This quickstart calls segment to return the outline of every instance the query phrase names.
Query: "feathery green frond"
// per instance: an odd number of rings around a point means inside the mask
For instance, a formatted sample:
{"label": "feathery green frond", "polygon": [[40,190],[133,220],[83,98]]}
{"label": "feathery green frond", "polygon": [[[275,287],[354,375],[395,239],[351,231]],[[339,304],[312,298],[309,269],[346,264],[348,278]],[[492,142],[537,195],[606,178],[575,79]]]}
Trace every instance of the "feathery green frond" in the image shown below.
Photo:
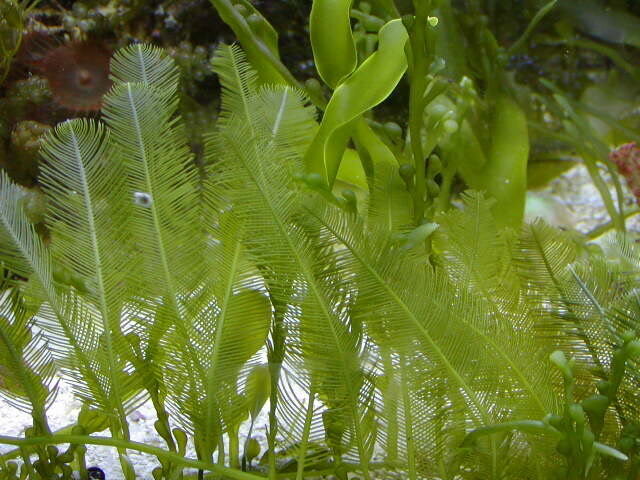
{"label": "feathery green frond", "polygon": [[594,342],[593,333],[588,333],[589,325],[598,326],[600,341],[604,332],[600,329],[606,324],[601,321],[593,323],[592,319],[594,314],[605,320],[592,300],[594,299],[583,281],[578,262],[582,247],[568,234],[555,229],[541,222],[536,222],[526,228],[516,250],[514,259],[526,290],[529,315],[535,323],[539,335],[551,340],[557,347],[582,353],[576,357],[590,364],[599,363],[601,341]]}
{"label": "feathery green frond", "polygon": [[281,85],[270,87],[262,86],[257,93],[256,107],[260,113],[261,122],[264,126],[264,133],[269,140],[277,149],[281,158],[299,160],[306,150],[318,127],[315,118],[315,107],[309,103],[303,92],[291,87]]}
{"label": "feathery green frond", "polygon": [[78,388],[86,388],[91,392],[86,395],[104,406],[108,403],[106,389],[94,371],[94,365],[86,349],[90,351],[95,350],[97,338],[92,325],[78,320],[85,318],[86,306],[73,292],[62,293],[54,285],[50,253],[44,247],[38,235],[20,207],[21,194],[19,188],[9,180],[4,171],[0,171],[0,217],[2,221],[3,249],[3,259],[14,271],[23,272],[34,284],[34,290],[44,303],[38,314],[37,326],[45,331],[49,346],[56,359],[68,367],[68,372],[74,372],[78,381]]}
{"label": "feathery green frond", "polygon": [[525,227],[517,245],[517,255],[514,259],[518,267],[519,272],[526,275],[531,287],[543,289],[547,286],[558,288],[558,279],[556,274],[578,258],[578,244],[571,238],[569,234],[553,228],[541,221],[538,221]]}
{"label": "feathery green frond", "polygon": [[202,262],[202,230],[199,223],[197,172],[184,138],[176,127],[177,121],[174,116],[177,105],[177,98],[158,93],[159,89],[139,84],[126,83],[115,87],[106,97],[103,111],[107,125],[113,133],[113,141],[116,151],[116,161],[124,162],[129,182],[128,187],[135,206],[130,221],[131,231],[146,262],[142,267],[148,286],[157,293],[168,294],[176,300],[181,287],[196,277]]}
{"label": "feathery green frond", "polygon": [[251,118],[255,121],[256,116],[254,105],[256,98],[252,94],[257,87],[258,77],[257,72],[250,66],[242,49],[237,45],[230,45],[222,44],[218,49],[212,61],[213,69],[218,76],[222,88],[220,117],[218,121],[220,126],[224,126],[226,119],[236,115],[246,119]]}
{"label": "feathery green frond", "polygon": [[[208,448],[214,448],[218,441],[218,435],[239,425],[226,425],[231,410],[243,408],[246,417],[247,409],[238,402],[238,379],[249,365],[248,361],[264,346],[271,323],[271,307],[266,296],[257,290],[255,267],[248,263],[236,226],[223,218],[218,233],[217,245],[210,250],[213,257],[210,261],[211,272],[207,278],[212,282],[203,288],[199,299],[188,306],[196,311],[191,316],[194,325],[189,339],[195,346],[195,351],[204,374],[202,377],[193,379],[197,385],[198,397],[188,398],[187,387],[182,395],[178,394],[180,410],[188,415],[184,423],[192,430],[196,429],[199,439],[209,443]],[[189,365],[180,364],[180,357],[176,357],[176,363],[172,365],[169,381],[175,394],[181,390],[172,385],[184,384],[192,374]]]}
{"label": "feathery green frond", "polygon": [[496,306],[498,311],[503,310],[515,311],[519,301],[518,284],[511,264],[510,246],[506,238],[506,231],[499,232],[491,212],[492,202],[485,200],[481,194],[470,192],[462,195],[464,205],[462,210],[452,209],[438,216],[436,220],[440,227],[434,234],[434,249],[440,252],[443,257],[442,265],[454,282],[467,285],[470,290],[494,303],[507,305]]}
{"label": "feathery green frond", "polygon": [[133,44],[116,52],[110,64],[111,78],[116,85],[127,83],[140,83],[147,86],[155,86],[159,92],[170,97],[176,93],[179,80],[179,73],[172,58],[163,49],[147,44]]}
{"label": "feathery green frond", "polygon": [[[442,271],[428,267],[421,258],[412,258],[393,244],[388,231],[377,231],[351,222],[338,213],[329,211],[315,213],[310,211],[332,237],[351,254],[343,256],[344,267],[356,278],[358,302],[352,316],[367,326],[367,330],[378,345],[386,346],[403,355],[409,368],[405,369],[410,396],[417,395],[426,400],[426,392],[433,394],[434,405],[428,402],[427,411],[440,410],[444,429],[454,435],[470,425],[484,425],[515,415],[541,417],[555,404],[549,383],[549,376],[544,370],[532,372],[529,366],[536,356],[511,345],[513,338],[526,338],[523,330],[527,326],[514,324],[509,316],[492,314],[486,302],[466,290],[456,287]],[[446,441],[446,435],[437,443],[435,430],[423,437],[425,443],[415,448],[425,450],[427,457],[433,459]],[[446,379],[446,390],[434,395],[434,390],[423,386],[427,379]],[[497,445],[492,447],[494,459],[497,454]],[[412,406],[420,403],[411,401]]]}
{"label": "feathery green frond", "polygon": [[[128,221],[128,230],[136,246],[136,252],[143,260],[139,269],[134,269],[130,274],[146,280],[138,294],[147,296],[153,321],[145,327],[148,337],[147,350],[154,352],[156,362],[173,355],[174,363],[188,370],[188,387],[183,389],[183,381],[167,386],[174,395],[183,397],[186,391],[192,404],[197,404],[200,393],[196,379],[204,377],[204,368],[190,339],[197,319],[190,316],[186,303],[191,292],[202,280],[205,270],[206,246],[204,230],[201,226],[200,199],[197,187],[198,175],[176,112],[178,99],[171,87],[172,82],[158,74],[153,85],[141,83],[118,83],[106,97],[103,112],[106,124],[112,132],[116,160],[124,164],[130,198],[134,205]],[[121,57],[122,62],[130,62],[129,71],[139,67],[130,55]],[[163,76],[170,78],[175,70],[175,66],[163,70]]]}
{"label": "feathery green frond", "polygon": [[[130,223],[138,249],[148,261],[141,270],[153,287],[152,294],[162,297],[156,308],[152,336],[166,353],[166,364],[171,366],[164,379],[170,394],[171,409],[188,431],[195,431],[199,456],[209,458],[216,447],[225,422],[224,415],[231,405],[238,405],[235,379],[243,366],[264,344],[270,324],[271,310],[265,296],[245,289],[251,286],[244,254],[232,227],[226,232],[201,226],[197,171],[175,114],[177,98],[169,94],[161,78],[151,84],[123,83],[115,86],[105,101],[105,120],[113,132],[117,155],[125,164],[131,191],[146,198],[146,203],[137,202]],[[209,236],[217,233],[221,235],[213,241]]]}
{"label": "feathery green frond", "polygon": [[[363,413],[358,411],[361,407],[360,399],[366,382],[360,369],[359,338],[349,325],[347,291],[340,291],[335,282],[338,278],[332,276],[326,248],[314,244],[292,223],[294,212],[293,192],[285,190],[287,183],[283,183],[284,167],[270,162],[270,150],[261,149],[261,158],[255,158],[255,151],[244,149],[239,136],[228,140],[228,148],[237,157],[229,160],[240,162],[248,181],[231,194],[236,214],[245,220],[247,231],[261,231],[261,238],[273,238],[272,242],[256,243],[246,238],[248,251],[257,263],[266,267],[274,275],[267,278],[269,288],[281,294],[288,291],[291,285],[297,285],[290,301],[298,305],[287,319],[287,330],[289,334],[289,351],[298,368],[306,372],[313,387],[325,393],[327,402],[345,396],[344,403],[335,407],[341,414],[344,429],[354,428],[355,441],[363,463],[368,458],[363,433],[359,431]],[[326,252],[316,258],[316,252]]]}
{"label": "feathery green frond", "polygon": [[[359,208],[317,185],[302,167],[302,159],[319,126],[305,93],[286,85],[264,86],[237,46],[221,45],[212,63],[222,86],[222,108],[215,131],[206,134],[205,169],[196,167],[179,112],[178,71],[172,59],[154,46],[134,45],[117,52],[112,63],[113,89],[105,96],[102,120],[76,119],[62,123],[45,136],[40,179],[48,206],[46,222],[51,241],[43,243],[23,210],[23,192],[0,171],[0,265],[15,275],[0,295],[0,395],[16,407],[31,412],[37,433],[48,435],[46,409],[55,391],[54,363],[73,382],[76,395],[99,410],[108,423],[129,479],[127,411],[148,396],[159,414],[155,427],[166,443],[160,475],[178,480],[184,462],[203,469],[217,451],[218,463],[249,470],[228,475],[246,478],[286,474],[301,480],[312,475],[346,478],[349,471],[370,480],[374,454],[382,471],[405,473],[408,479],[545,478],[575,438],[584,448],[579,472],[609,472],[603,450],[619,462],[636,454],[622,446],[640,420],[637,407],[640,250],[628,237],[613,238],[599,247],[538,222],[517,233],[499,229],[490,205],[480,193],[463,193],[461,207],[429,217],[429,239],[401,243],[416,230],[409,176],[401,177],[390,149],[358,126],[357,147],[373,157],[367,164],[367,187],[358,193]],[[257,417],[269,399],[268,451],[258,466],[243,454],[239,436],[243,422],[258,430]],[[200,463],[183,460],[188,439],[193,442]],[[24,452],[53,457],[54,450],[26,444]],[[572,471],[574,450],[564,457]]]}
{"label": "feathery green frond", "polygon": [[[283,161],[282,152],[261,128],[261,121],[247,107],[256,103],[260,95],[252,91],[251,79],[255,76],[241,60],[232,46],[220,54],[216,63],[226,95],[222,102],[228,110],[218,134],[217,163],[213,176],[212,195],[230,200],[235,215],[241,219],[248,236],[244,239],[249,255],[262,269],[267,287],[272,295],[289,302],[288,313],[285,320],[288,336],[289,360],[312,389],[319,392],[328,409],[324,414],[326,439],[333,448],[336,461],[353,446],[359,455],[365,477],[369,475],[367,465],[370,454],[368,434],[372,431],[363,427],[370,402],[367,398],[371,385],[361,368],[362,359],[366,357],[356,326],[350,323],[348,289],[339,288],[344,281],[331,266],[333,262],[330,244],[324,244],[295,225],[300,200]],[[301,115],[302,105],[291,103],[273,120],[286,121],[289,115]]]}
{"label": "feathery green frond", "polygon": [[115,158],[107,130],[102,125],[84,120],[75,120],[61,124],[48,137],[42,153],[47,161],[43,166],[41,176],[44,189],[49,199],[48,225],[54,237],[52,244],[56,260],[65,264],[84,281],[88,295],[99,307],[106,323],[115,331],[120,331],[120,307],[130,293],[125,287],[126,266],[136,261],[132,258],[131,245],[127,245],[126,221],[132,209],[132,200],[127,191],[124,165]]}
{"label": "feathery green frond", "polygon": [[397,166],[384,162],[378,162],[374,167],[375,173],[368,203],[368,220],[378,228],[384,228],[391,232],[403,232],[413,227],[413,220],[411,210],[411,195],[408,191],[399,174]]}
{"label": "feathery green frond", "polygon": [[[584,401],[592,394],[596,383],[600,393],[610,396],[611,402],[604,413],[604,424],[592,423],[599,441],[614,445],[627,434],[621,429],[624,424],[626,430],[639,419],[636,406],[639,377],[635,361],[620,362],[621,352],[625,337],[638,331],[638,314],[637,281],[640,269],[634,247],[625,238],[609,239],[602,248],[596,245],[584,246],[569,235],[539,222],[526,228],[520,248],[516,250],[520,276],[528,288],[526,293],[529,307],[528,314],[536,324],[537,334],[549,344],[560,348],[577,360],[575,397]],[[594,474],[610,470],[602,460],[602,465],[597,463],[593,468]]]}
{"label": "feathery green frond", "polygon": [[131,294],[125,274],[135,261],[126,228],[132,202],[127,190],[124,166],[114,157],[108,131],[100,124],[84,120],[72,120],[59,125],[48,137],[43,150],[43,155],[47,161],[42,170],[41,179],[49,200],[48,224],[52,233],[54,258],[59,262],[69,266],[74,273],[80,276],[88,291],[86,297],[93,303],[93,308],[86,308],[84,321],[94,325],[97,342],[90,351],[93,363],[100,366],[98,372],[108,378],[109,405],[100,405],[108,412],[118,412],[121,422],[126,422],[124,404],[137,390],[132,383],[136,378],[125,373],[126,352],[129,348],[122,334],[127,330],[127,321],[123,314],[123,306]]}

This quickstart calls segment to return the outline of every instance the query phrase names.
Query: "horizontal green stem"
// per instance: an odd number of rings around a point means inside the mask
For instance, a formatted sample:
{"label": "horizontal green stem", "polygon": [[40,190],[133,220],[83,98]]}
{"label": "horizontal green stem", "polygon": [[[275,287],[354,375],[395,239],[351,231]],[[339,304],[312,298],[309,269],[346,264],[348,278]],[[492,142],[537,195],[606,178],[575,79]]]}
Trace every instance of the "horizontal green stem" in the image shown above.
{"label": "horizontal green stem", "polygon": [[0,436],[0,444],[14,445],[21,447],[54,444],[85,444],[108,446],[133,450],[153,455],[159,458],[163,458],[171,462],[171,463],[201,470],[210,471],[230,479],[237,480],[262,480],[264,477],[217,465],[202,461],[186,458],[176,453],[165,450],[142,443],[107,437],[75,435],[52,435],[48,436],[25,438],[19,438],[7,436]]}
{"label": "horizontal green stem", "polygon": [[[305,478],[319,478],[335,474],[335,467],[316,470],[309,470],[305,471]],[[397,464],[386,462],[379,463],[370,463],[369,466],[377,470],[397,469],[402,467]],[[349,472],[360,472],[362,468],[361,464],[343,462],[342,465],[344,471]],[[296,472],[283,472],[275,474],[277,479],[285,480],[287,479],[292,480],[295,478]],[[187,480],[197,478],[198,474],[194,473],[195,474],[185,474],[184,478]],[[216,475],[214,474],[206,474],[203,479],[214,479]],[[259,477],[263,479],[267,477]]]}
{"label": "horizontal green stem", "polygon": [[[21,455],[20,447],[0,455],[0,462],[5,461],[5,462],[12,459],[17,458]],[[53,433],[53,435],[66,435],[71,434],[73,427],[77,426],[75,423],[70,425],[69,425],[58,430]],[[2,443],[0,440],[0,444]]]}

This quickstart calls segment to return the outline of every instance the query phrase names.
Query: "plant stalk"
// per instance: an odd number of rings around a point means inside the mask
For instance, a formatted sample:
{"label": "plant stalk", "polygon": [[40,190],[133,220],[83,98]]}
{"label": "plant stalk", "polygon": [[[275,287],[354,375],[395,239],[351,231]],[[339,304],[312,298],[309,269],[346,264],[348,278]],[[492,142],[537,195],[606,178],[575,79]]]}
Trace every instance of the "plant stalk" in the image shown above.
{"label": "plant stalk", "polygon": [[109,446],[125,450],[127,449],[134,450],[161,458],[173,463],[182,465],[186,468],[191,468],[209,471],[232,480],[263,480],[263,477],[203,461],[183,457],[176,453],[142,443],[128,440],[98,436],[70,435],[52,435],[39,437],[21,438],[6,436],[0,436],[0,444],[15,445],[23,448],[33,446],[52,444],[84,444]]}
{"label": "plant stalk", "polygon": [[412,26],[409,32],[410,37],[409,41],[411,49],[408,61],[411,66],[409,118],[409,131],[411,139],[411,148],[415,170],[415,184],[412,194],[413,198],[414,222],[419,225],[424,217],[426,196],[426,186],[424,157],[421,134],[422,129],[424,104],[423,99],[427,84],[426,76],[428,71],[427,54],[425,46],[428,15],[430,3],[422,0],[414,0],[415,15]]}
{"label": "plant stalk", "polygon": [[315,393],[313,387],[310,389],[303,431],[297,462],[296,480],[303,480],[304,476],[305,459],[307,451],[307,447],[310,433],[314,407]]}

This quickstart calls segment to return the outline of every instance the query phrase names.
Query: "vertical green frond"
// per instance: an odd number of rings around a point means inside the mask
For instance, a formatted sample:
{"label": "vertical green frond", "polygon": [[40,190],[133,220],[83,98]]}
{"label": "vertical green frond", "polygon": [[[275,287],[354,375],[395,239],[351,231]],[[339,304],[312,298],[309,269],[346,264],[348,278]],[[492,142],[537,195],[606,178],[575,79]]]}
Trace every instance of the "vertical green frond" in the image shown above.
{"label": "vertical green frond", "polygon": [[0,234],[4,236],[2,244],[3,251],[12,254],[5,257],[8,265],[29,277],[31,282],[35,282],[35,290],[45,302],[38,313],[37,326],[44,330],[51,352],[62,365],[67,367],[77,380],[77,389],[86,389],[86,397],[93,399],[104,406],[109,403],[104,383],[100,381],[94,370],[94,365],[88,352],[95,350],[97,336],[91,323],[79,321],[86,318],[86,306],[73,291],[61,292],[54,286],[50,256],[33,227],[20,207],[20,189],[8,179],[5,171],[0,171],[0,219],[2,223],[2,229]]}
{"label": "vertical green frond", "polygon": [[252,142],[246,142],[249,126],[239,117],[220,133],[224,158],[218,158],[217,188],[229,188],[219,195],[231,201],[235,215],[242,220],[247,235],[244,240],[250,257],[262,268],[270,293],[278,299],[287,299],[291,306],[286,319],[290,356],[300,375],[304,375],[330,398],[329,392],[333,392],[340,401],[331,407],[345,420],[343,428],[353,436],[353,445],[357,448],[365,471],[369,456],[367,435],[363,428],[363,417],[367,406],[361,403],[368,382],[360,369],[361,344],[349,323],[347,290],[340,290],[339,274],[331,269],[331,253],[328,245],[319,244],[294,224],[298,201],[295,191],[286,187],[292,183],[285,166],[280,161],[278,153],[266,138],[258,137]]}
{"label": "vertical green frond", "polygon": [[237,226],[230,215],[223,215],[217,233],[216,245],[209,250],[211,256],[206,284],[197,294],[198,298],[188,304],[193,326],[189,340],[193,344],[204,375],[194,379],[197,389],[197,396],[191,395],[184,379],[191,377],[190,366],[180,361],[180,356],[176,356],[168,378],[168,383],[172,391],[172,409],[182,411],[182,423],[191,430],[195,430],[200,440],[208,443],[210,449],[218,443],[218,435],[238,426],[226,424],[231,410],[241,408],[246,416],[246,406],[238,404],[238,378],[243,376],[255,354],[264,347],[271,323],[271,306],[266,296],[257,290],[261,286],[256,280],[256,270],[247,260]]}
{"label": "vertical green frond", "polygon": [[42,168],[42,182],[49,201],[48,224],[54,237],[53,247],[56,260],[68,266],[85,282],[89,297],[96,302],[110,327],[114,331],[120,330],[120,307],[130,293],[124,286],[126,267],[134,261],[128,243],[126,223],[132,209],[133,200],[127,190],[124,165],[114,157],[108,132],[102,125],[83,120],[75,120],[62,123],[48,137],[43,150],[43,155],[47,161]]}
{"label": "vertical green frond", "polygon": [[369,196],[368,215],[369,221],[373,223],[379,228],[384,228],[391,232],[402,231],[413,227],[413,218],[410,210],[412,202],[410,194],[400,176],[396,165],[383,162],[379,162],[374,166],[375,172],[372,188]]}
{"label": "vertical green frond", "polygon": [[315,117],[315,107],[311,105],[303,92],[289,86],[278,85],[269,87],[262,86],[257,93],[257,105],[266,138],[275,146],[283,159],[299,160],[306,150],[318,127]]}
{"label": "vertical green frond", "polygon": [[[145,279],[146,285],[139,293],[148,296],[153,320],[147,327],[149,339],[147,348],[156,352],[155,361],[162,359],[164,366],[174,370],[165,376],[163,381],[170,394],[170,408],[184,427],[193,432],[194,424],[202,429],[203,398],[206,364],[193,339],[197,337],[200,325],[212,320],[211,312],[206,309],[202,299],[194,298],[194,290],[201,290],[210,277],[209,266],[210,240],[206,235],[207,228],[202,226],[202,204],[198,187],[199,175],[188,147],[180,119],[176,114],[178,99],[171,87],[158,80],[155,84],[135,83],[120,83],[107,95],[103,111],[106,123],[113,132],[116,157],[125,164],[128,180],[128,186],[135,203],[129,225],[138,253],[144,260],[138,275]],[[210,443],[203,450],[199,448],[198,455],[209,459],[215,446]],[[209,430],[203,437],[208,439],[216,433]],[[203,436],[196,434],[199,447]]]}
{"label": "vertical green frond", "polygon": [[239,46],[222,44],[218,49],[212,63],[214,71],[218,76],[222,88],[220,117],[218,121],[221,126],[232,116],[240,116],[246,119],[252,118],[255,114],[254,104],[255,100],[254,93],[257,87],[258,77],[257,73],[246,60],[246,56]]}
{"label": "vertical green frond", "polygon": [[222,87],[221,110],[218,124],[223,129],[236,118],[243,118],[251,136],[258,136],[277,148],[281,161],[290,160],[299,160],[306,150],[318,127],[315,117],[315,107],[311,105],[303,92],[291,86],[278,85],[258,87],[258,74],[247,61],[243,51],[236,44],[220,46],[212,62],[214,71],[218,76]]}
{"label": "vertical green frond", "polygon": [[126,83],[115,87],[105,100],[104,114],[106,122],[112,131],[117,161],[124,162],[129,180],[128,188],[135,204],[130,222],[132,232],[142,255],[147,262],[143,267],[146,283],[158,293],[168,294],[176,300],[182,286],[190,283],[201,267],[203,237],[199,223],[199,198],[197,188],[197,172],[184,138],[176,127],[177,121],[174,117],[177,106],[177,99],[148,86]]}
{"label": "vertical green frond", "polygon": [[526,225],[518,243],[514,260],[518,266],[518,270],[527,280],[530,286],[537,289],[543,289],[547,286],[554,288],[560,287],[557,274],[578,258],[578,245],[569,234],[556,229],[546,224],[542,220],[529,225]]}
{"label": "vertical green frond", "polygon": [[[623,334],[637,331],[639,310],[637,283],[640,273],[636,245],[630,245],[624,237],[607,239],[602,247],[594,245],[585,246],[573,237],[538,221],[527,228],[521,241],[519,260],[520,276],[529,286],[527,293],[530,317],[535,321],[538,334],[546,339],[550,344],[562,349],[578,361],[576,392],[581,396],[591,394],[594,383],[606,376],[612,379],[615,349],[621,346]],[[612,442],[617,441],[621,424],[638,420],[637,401],[638,369],[630,361],[610,412],[610,420],[603,434]]]}
{"label": "vertical green frond", "polygon": [[127,191],[124,165],[114,157],[107,130],[100,124],[84,120],[72,120],[59,125],[47,138],[42,152],[47,161],[42,168],[41,179],[49,200],[48,225],[52,233],[54,255],[57,261],[68,266],[86,285],[87,295],[96,309],[89,308],[84,311],[96,319],[84,318],[98,328],[99,342],[93,361],[105,369],[99,372],[108,378],[112,410],[118,412],[124,421],[124,408],[122,404],[133,392],[131,383],[135,378],[124,373],[125,353],[129,348],[122,335],[128,324],[122,314],[123,305],[131,294],[125,274],[134,261],[126,227],[131,210],[132,200]]}
{"label": "vertical green frond", "polygon": [[470,192],[463,195],[464,206],[462,210],[453,209],[437,217],[436,221],[441,227],[434,233],[434,249],[440,252],[443,257],[442,265],[454,282],[466,285],[473,291],[491,302],[504,304],[503,309],[510,306],[506,303],[511,302],[509,311],[515,311],[513,307],[519,300],[518,283],[511,266],[510,247],[505,237],[506,232],[499,232],[497,225],[491,212],[492,202],[485,200],[481,194]]}
{"label": "vertical green frond", "polygon": [[580,285],[580,276],[575,269],[576,263],[580,255],[580,244],[568,234],[539,221],[526,227],[514,255],[519,274],[526,289],[527,301],[529,308],[528,316],[535,322],[538,333],[551,341],[556,347],[575,351],[587,351],[582,359],[590,364],[594,359],[592,355],[597,355],[593,344],[584,328],[589,323],[588,319],[592,316],[594,309]]}

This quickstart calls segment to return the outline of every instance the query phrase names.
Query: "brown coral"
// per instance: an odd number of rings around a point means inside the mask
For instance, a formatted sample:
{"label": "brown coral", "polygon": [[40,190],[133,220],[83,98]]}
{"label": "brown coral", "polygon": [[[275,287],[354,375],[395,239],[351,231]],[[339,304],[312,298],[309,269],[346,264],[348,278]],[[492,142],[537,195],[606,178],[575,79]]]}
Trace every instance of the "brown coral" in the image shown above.
{"label": "brown coral", "polygon": [[109,77],[109,65],[111,52],[99,44],[86,42],[79,42],[60,46],[47,53],[41,61],[39,68],[42,73],[47,79],[56,102],[68,109],[78,111],[98,110],[101,106],[102,96],[108,91],[112,83]]}

